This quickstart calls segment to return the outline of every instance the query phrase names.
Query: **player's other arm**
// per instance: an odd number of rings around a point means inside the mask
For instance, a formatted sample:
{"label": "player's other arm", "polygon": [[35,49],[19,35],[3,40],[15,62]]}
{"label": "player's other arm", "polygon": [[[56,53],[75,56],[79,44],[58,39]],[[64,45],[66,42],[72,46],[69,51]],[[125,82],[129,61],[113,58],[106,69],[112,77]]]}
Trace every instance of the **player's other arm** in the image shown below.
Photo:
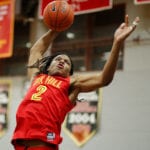
{"label": "player's other arm", "polygon": [[[29,53],[28,66],[30,66],[34,64],[37,60],[42,58],[43,54],[47,51],[48,47],[52,44],[53,40],[55,39],[58,34],[58,32],[49,30],[49,31],[46,32],[43,36],[39,38],[31,48]],[[28,72],[28,78],[30,79],[33,75],[34,73],[38,71],[39,70],[35,68],[31,69],[29,67]]]}

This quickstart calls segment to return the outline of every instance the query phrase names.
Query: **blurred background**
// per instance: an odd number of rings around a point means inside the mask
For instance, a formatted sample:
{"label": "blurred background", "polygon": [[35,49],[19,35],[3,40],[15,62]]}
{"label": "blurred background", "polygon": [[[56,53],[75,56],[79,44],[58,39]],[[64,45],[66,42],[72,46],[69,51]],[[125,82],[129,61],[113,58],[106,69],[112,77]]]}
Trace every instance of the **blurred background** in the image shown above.
{"label": "blurred background", "polygon": [[[85,11],[77,13],[73,24],[70,28],[63,32],[61,32],[54,42],[50,52],[52,54],[59,51],[67,53],[71,56],[75,66],[75,73],[90,73],[100,71],[103,67],[109,55],[113,40],[113,36],[116,29],[124,20],[125,13],[129,15],[129,20],[131,23],[136,16],[140,17],[140,23],[136,30],[124,43],[121,50],[115,77],[111,85],[102,89],[102,93],[101,97],[102,101],[102,105],[99,111],[98,128],[95,135],[81,147],[77,146],[65,132],[61,132],[64,139],[63,143],[60,146],[60,150],[77,150],[79,149],[88,150],[92,149],[97,150],[97,148],[104,150],[150,150],[150,98],[149,94],[150,88],[150,35],[150,0],[110,0],[108,6],[95,11]],[[28,84],[26,77],[26,68],[29,52],[29,50],[37,39],[49,29],[44,24],[42,18],[39,13],[41,2],[40,0],[16,0],[14,3],[14,23],[11,34],[12,36],[12,55],[8,57],[0,56],[0,140],[0,149],[7,150],[14,150],[10,142],[15,125],[15,114],[17,107],[23,96],[27,88]],[[4,3],[9,0],[0,0],[0,9]],[[76,5],[83,1],[73,0],[71,2]],[[7,93],[8,102],[4,101],[5,97],[4,93]]]}

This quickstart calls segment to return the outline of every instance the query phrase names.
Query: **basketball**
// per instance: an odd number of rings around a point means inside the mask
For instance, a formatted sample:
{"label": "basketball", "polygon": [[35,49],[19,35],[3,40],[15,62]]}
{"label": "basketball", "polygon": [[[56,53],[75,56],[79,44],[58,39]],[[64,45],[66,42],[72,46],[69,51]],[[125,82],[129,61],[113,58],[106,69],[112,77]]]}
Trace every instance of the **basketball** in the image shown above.
{"label": "basketball", "polygon": [[64,0],[56,0],[54,1],[53,1],[47,4],[45,8],[44,7],[43,16],[43,20],[46,26],[51,29],[57,31],[63,31],[67,29],[73,24],[74,18],[74,12],[71,6],[72,5],[70,5]]}

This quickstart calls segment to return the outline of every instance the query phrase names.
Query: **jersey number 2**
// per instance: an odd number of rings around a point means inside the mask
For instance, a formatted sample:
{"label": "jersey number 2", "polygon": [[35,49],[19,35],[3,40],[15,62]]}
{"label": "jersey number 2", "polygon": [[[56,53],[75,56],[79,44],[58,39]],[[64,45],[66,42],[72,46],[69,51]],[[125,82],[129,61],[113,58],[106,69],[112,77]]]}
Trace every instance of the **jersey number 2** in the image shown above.
{"label": "jersey number 2", "polygon": [[47,87],[43,85],[41,85],[36,88],[36,93],[32,94],[31,100],[37,101],[41,101],[42,97],[41,96],[47,89]]}

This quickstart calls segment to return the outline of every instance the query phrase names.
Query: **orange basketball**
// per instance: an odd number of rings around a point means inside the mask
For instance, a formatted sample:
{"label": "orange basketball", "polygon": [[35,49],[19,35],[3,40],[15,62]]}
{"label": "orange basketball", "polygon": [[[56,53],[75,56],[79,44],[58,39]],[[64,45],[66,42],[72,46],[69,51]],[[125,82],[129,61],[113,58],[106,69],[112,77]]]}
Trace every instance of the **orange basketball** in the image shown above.
{"label": "orange basketball", "polygon": [[43,20],[47,27],[53,30],[58,31],[63,31],[69,28],[72,24],[74,20],[74,12],[71,6],[64,0],[56,0],[54,1],[53,1],[47,4],[48,5],[44,8],[43,15]]}

